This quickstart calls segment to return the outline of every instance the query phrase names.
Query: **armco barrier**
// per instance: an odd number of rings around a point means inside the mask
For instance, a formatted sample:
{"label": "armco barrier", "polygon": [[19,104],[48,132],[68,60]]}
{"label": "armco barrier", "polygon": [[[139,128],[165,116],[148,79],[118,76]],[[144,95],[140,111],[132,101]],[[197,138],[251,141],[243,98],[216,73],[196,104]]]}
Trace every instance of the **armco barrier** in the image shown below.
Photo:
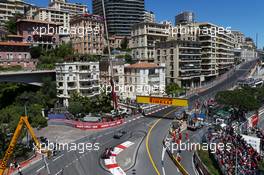
{"label": "armco barrier", "polygon": [[207,168],[200,159],[196,151],[193,155],[193,162],[197,171],[199,174],[200,175],[211,175],[208,169]]}

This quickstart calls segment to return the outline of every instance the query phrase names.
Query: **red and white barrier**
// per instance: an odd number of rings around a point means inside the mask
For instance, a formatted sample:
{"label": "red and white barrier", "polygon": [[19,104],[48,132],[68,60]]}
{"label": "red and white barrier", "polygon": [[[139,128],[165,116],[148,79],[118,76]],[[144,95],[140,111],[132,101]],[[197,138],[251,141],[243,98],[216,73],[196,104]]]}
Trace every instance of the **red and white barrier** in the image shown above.
{"label": "red and white barrier", "polygon": [[118,120],[109,122],[98,122],[94,123],[90,122],[83,122],[70,120],[58,119],[53,119],[55,120],[50,120],[56,122],[56,121],[58,122],[62,122],[76,128],[83,129],[101,129],[108,128],[116,126],[123,124],[125,120],[123,119]]}
{"label": "red and white barrier", "polygon": [[111,122],[107,122],[95,123],[77,122],[75,123],[75,127],[81,129],[102,129],[116,126],[121,125],[124,121],[124,119],[122,119],[115,121]]}
{"label": "red and white barrier", "polygon": [[169,107],[170,106],[164,106],[160,108],[152,111],[146,114],[147,115],[151,115],[165,109]]}
{"label": "red and white barrier", "polygon": [[126,174],[122,168],[117,164],[116,160],[116,156],[122,152],[124,150],[129,147],[133,145],[135,143],[128,141],[125,142],[115,147],[113,151],[112,150],[111,155],[109,159],[105,159],[105,165],[108,170],[114,175],[126,175]]}

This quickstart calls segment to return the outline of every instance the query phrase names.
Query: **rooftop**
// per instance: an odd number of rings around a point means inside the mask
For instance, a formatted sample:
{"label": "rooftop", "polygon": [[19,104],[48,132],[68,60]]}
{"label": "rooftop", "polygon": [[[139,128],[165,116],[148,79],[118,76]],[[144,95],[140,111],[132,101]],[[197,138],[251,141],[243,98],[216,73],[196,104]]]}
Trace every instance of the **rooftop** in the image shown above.
{"label": "rooftop", "polygon": [[30,43],[22,42],[0,42],[0,46],[30,46],[31,44]]}
{"label": "rooftop", "polygon": [[11,35],[7,35],[7,37],[19,38],[23,38],[23,36],[21,35],[17,35],[9,34]]}
{"label": "rooftop", "polygon": [[56,23],[52,22],[45,21],[39,20],[25,19],[19,19],[18,18],[17,23],[20,22],[25,22],[38,23],[47,24],[51,24],[58,25]]}

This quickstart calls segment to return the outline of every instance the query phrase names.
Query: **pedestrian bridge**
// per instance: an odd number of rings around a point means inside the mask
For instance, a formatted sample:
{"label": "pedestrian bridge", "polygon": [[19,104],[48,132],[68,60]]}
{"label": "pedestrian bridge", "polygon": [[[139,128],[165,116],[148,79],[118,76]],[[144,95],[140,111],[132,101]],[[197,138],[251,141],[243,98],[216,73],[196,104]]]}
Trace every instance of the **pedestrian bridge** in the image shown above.
{"label": "pedestrian bridge", "polygon": [[0,72],[0,83],[3,82],[18,83],[29,84],[38,86],[42,86],[42,82],[43,78],[47,77],[51,77],[53,81],[54,80],[56,79],[56,74],[55,70],[38,70],[34,71],[28,70],[30,71],[16,71]]}

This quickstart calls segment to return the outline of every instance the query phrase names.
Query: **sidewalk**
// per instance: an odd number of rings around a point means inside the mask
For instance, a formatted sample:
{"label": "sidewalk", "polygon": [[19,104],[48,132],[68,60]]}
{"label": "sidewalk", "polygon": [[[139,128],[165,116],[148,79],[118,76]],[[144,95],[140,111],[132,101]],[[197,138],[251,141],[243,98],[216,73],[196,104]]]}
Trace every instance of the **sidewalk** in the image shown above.
{"label": "sidewalk", "polygon": [[[40,161],[41,161],[42,157],[40,154],[35,155],[37,156],[33,156],[29,159],[19,163],[20,167],[23,173],[23,169],[27,168],[32,165]],[[12,168],[14,167],[10,168],[8,175],[15,174],[19,173],[18,172],[18,169],[16,168]]]}

